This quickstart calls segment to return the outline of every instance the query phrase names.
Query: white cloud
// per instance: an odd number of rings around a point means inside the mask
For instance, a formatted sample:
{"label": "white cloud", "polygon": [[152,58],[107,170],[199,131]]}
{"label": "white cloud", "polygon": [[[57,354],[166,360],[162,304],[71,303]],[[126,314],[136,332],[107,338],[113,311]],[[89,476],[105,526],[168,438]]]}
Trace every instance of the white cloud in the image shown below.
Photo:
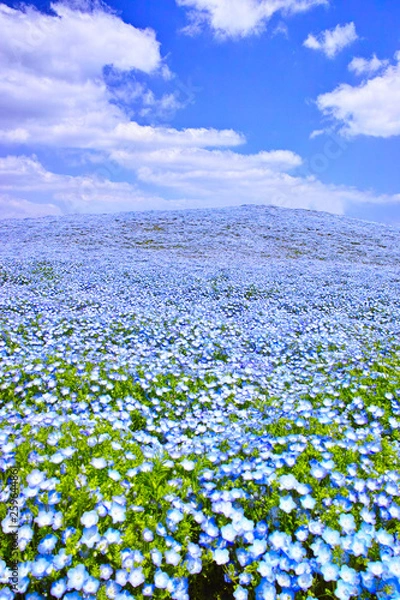
{"label": "white cloud", "polygon": [[321,51],[329,58],[334,58],[338,53],[358,39],[355,26],[353,22],[343,25],[337,25],[333,30],[326,30],[322,32],[317,36],[310,34],[304,42],[303,45],[310,49]]}
{"label": "white cloud", "polygon": [[264,28],[267,22],[275,13],[282,12],[288,14],[307,11],[319,5],[327,5],[330,0],[176,0],[178,5],[189,9],[189,16],[190,24],[183,30],[189,34],[197,34],[205,24],[210,27],[218,38],[241,38],[260,33]]}
{"label": "white cloud", "polygon": [[[142,116],[150,111],[168,114],[181,106],[177,94],[168,93],[157,99],[149,89],[124,75],[124,70],[138,69],[148,73],[158,70],[163,76],[171,79],[171,74],[161,58],[159,46],[153,31],[136,29],[104,9],[97,8],[89,12],[74,10],[64,3],[51,5],[57,16],[44,14],[31,7],[16,10],[0,4],[0,57],[2,68],[0,83],[0,143],[100,149],[150,144],[154,147],[169,145],[228,146],[243,143],[244,137],[231,130],[219,131],[212,129],[188,129],[180,131],[171,128],[142,126],[130,120],[128,111],[119,106],[142,97]],[[109,89],[103,75],[103,68],[111,63],[115,69],[109,78],[115,85]]]}
{"label": "white cloud", "polygon": [[[0,217],[13,216],[38,216],[73,212],[96,213],[136,210],[208,207],[247,204],[270,204],[284,207],[320,210],[343,215],[347,205],[361,205],[367,203],[400,203],[400,196],[380,196],[343,186],[324,185],[313,176],[292,175],[287,172],[301,165],[301,159],[296,154],[286,151],[263,152],[253,155],[242,155],[230,151],[183,148],[172,148],[155,151],[113,152],[112,158],[119,163],[112,167],[107,163],[96,165],[92,175],[79,176],[61,175],[50,172],[43,167],[35,157],[15,156],[0,158]],[[160,193],[143,191],[137,184],[110,180],[111,175],[118,176],[123,168],[132,170],[142,186],[160,189]]]}
{"label": "white cloud", "polygon": [[365,135],[386,138],[400,134],[400,52],[395,55],[398,64],[387,67],[382,74],[366,81],[358,86],[353,86],[346,84],[341,85],[331,92],[318,96],[317,103],[319,109],[326,115],[334,118],[342,125],[341,132],[347,136]]}
{"label": "white cloud", "polygon": [[22,198],[16,198],[11,196],[0,194],[0,218],[4,219],[15,218],[40,217],[50,215],[61,215],[62,213],[61,208],[53,204],[43,204],[28,201]]}
{"label": "white cloud", "polygon": [[207,206],[226,206],[246,203],[271,204],[293,208],[305,208],[338,213],[344,213],[347,203],[400,201],[400,197],[377,196],[372,193],[359,191],[353,188],[325,185],[312,176],[289,175],[289,171],[301,165],[301,158],[296,154],[285,151],[262,152],[254,155],[243,155],[227,150],[214,150],[182,148],[145,153],[114,152],[112,157],[124,167],[133,170],[140,181],[169,190],[186,205]]}
{"label": "white cloud", "polygon": [[388,60],[379,60],[375,54],[370,60],[360,57],[354,57],[348,66],[349,70],[357,75],[371,75],[384,68],[388,66],[389,62]]}
{"label": "white cloud", "polygon": [[103,176],[109,174],[109,169],[99,166],[93,175],[80,176],[60,175],[47,171],[35,157],[19,156],[10,156],[0,159],[0,218],[23,216],[42,216],[46,214],[59,214],[73,212],[116,212],[126,210],[141,210],[161,207],[167,203],[157,196],[145,193],[135,185],[125,182],[114,182]]}
{"label": "white cloud", "polygon": [[111,64],[116,68],[122,70],[138,69],[147,73],[155,71],[161,64],[159,45],[151,29],[140,30],[126,23],[105,9],[95,8],[91,11],[74,10],[65,3],[60,2],[50,5],[56,16],[44,14],[29,6],[16,10],[0,4],[0,57],[2,66],[23,65],[26,70],[42,76],[68,81],[76,81],[83,82],[101,77],[103,66]]}
{"label": "white cloud", "polygon": [[[62,131],[79,127],[83,139],[88,140],[100,130],[111,130],[120,122],[128,121],[128,115],[115,104],[115,92],[110,91],[104,77],[104,67],[110,66],[119,73],[141,71],[147,74],[159,73],[161,77],[171,76],[161,57],[160,45],[151,29],[140,30],[124,22],[105,8],[96,7],[90,10],[73,9],[64,2],[51,5],[55,15],[41,13],[32,7],[26,6],[17,11],[0,3],[0,61],[2,68],[0,83],[0,141],[46,143],[53,133],[55,143],[63,144]],[[154,106],[161,102],[161,109],[172,108],[172,97],[163,98],[159,102],[153,96],[151,100]],[[142,87],[138,92],[144,96],[150,92]]]}

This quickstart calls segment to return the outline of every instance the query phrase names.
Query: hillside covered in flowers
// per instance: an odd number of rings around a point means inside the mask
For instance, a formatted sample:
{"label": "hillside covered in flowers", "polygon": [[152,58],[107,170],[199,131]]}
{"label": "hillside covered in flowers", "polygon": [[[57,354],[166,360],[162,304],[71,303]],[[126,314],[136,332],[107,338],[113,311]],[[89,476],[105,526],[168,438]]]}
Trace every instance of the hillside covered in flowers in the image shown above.
{"label": "hillside covered in flowers", "polygon": [[321,213],[253,206],[227,209],[91,215],[0,221],[0,600],[56,598],[66,599],[285,600],[371,599],[390,600],[400,599],[400,229]]}

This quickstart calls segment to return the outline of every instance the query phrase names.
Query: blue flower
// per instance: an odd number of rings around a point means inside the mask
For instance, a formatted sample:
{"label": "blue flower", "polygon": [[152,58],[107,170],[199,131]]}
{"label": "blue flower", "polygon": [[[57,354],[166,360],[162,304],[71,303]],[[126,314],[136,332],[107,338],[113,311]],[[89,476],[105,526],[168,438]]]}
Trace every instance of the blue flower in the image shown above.
{"label": "blue flower", "polygon": [[56,536],[52,534],[49,534],[43,538],[38,546],[38,550],[40,554],[51,554],[54,549],[58,541]]}
{"label": "blue flower", "polygon": [[157,570],[155,573],[154,578],[154,584],[157,589],[166,589],[168,585],[169,581],[169,577],[167,573],[161,570]]}
{"label": "blue flower", "polygon": [[327,562],[321,566],[321,572],[323,576],[325,581],[329,582],[330,581],[336,581],[339,577],[339,568],[336,564],[329,562]]}
{"label": "blue flower", "polygon": [[113,571],[112,567],[108,564],[101,564],[100,567],[100,578],[104,580],[109,580],[113,572]]}
{"label": "blue flower", "polygon": [[67,580],[65,579],[61,579],[56,581],[52,584],[50,592],[52,596],[56,597],[57,598],[61,598],[64,594],[67,588]]}
{"label": "blue flower", "polygon": [[82,516],[81,517],[80,521],[84,526],[85,528],[89,528],[93,526],[93,525],[97,525],[99,518],[98,514],[96,510],[91,510],[93,511],[84,512]]}
{"label": "blue flower", "polygon": [[133,587],[137,587],[143,584],[145,580],[145,578],[141,568],[140,567],[134,569],[130,572],[128,580],[132,586]]}
{"label": "blue flower", "polygon": [[89,576],[88,572],[83,564],[80,564],[75,567],[69,570],[67,574],[68,580],[68,589],[74,589],[79,591],[83,588],[84,584]]}
{"label": "blue flower", "polygon": [[146,597],[150,597],[153,596],[154,592],[154,585],[152,584],[145,584],[142,589],[142,595]]}
{"label": "blue flower", "polygon": [[83,591],[87,594],[95,594],[98,590],[100,583],[98,580],[91,576],[90,576],[86,578],[86,579],[83,586]]}
{"label": "blue flower", "polygon": [[281,498],[279,504],[279,508],[286,513],[290,513],[291,512],[296,508],[296,504],[293,499],[290,495]]}
{"label": "blue flower", "polygon": [[228,550],[226,549],[217,549],[213,551],[214,562],[215,560],[216,564],[221,565],[228,563],[230,559]]}
{"label": "blue flower", "polygon": [[126,510],[125,506],[122,505],[116,502],[112,502],[111,506],[108,512],[112,519],[113,523],[120,523],[125,521],[125,514]]}
{"label": "blue flower", "polygon": [[100,535],[98,529],[99,528],[95,525],[92,526],[87,528],[84,528],[80,541],[81,544],[85,544],[88,548],[93,548],[96,544],[96,543],[100,541]]}
{"label": "blue flower", "polygon": [[40,579],[51,573],[53,569],[52,562],[54,557],[46,555],[39,555],[31,565],[31,572],[34,578]]}

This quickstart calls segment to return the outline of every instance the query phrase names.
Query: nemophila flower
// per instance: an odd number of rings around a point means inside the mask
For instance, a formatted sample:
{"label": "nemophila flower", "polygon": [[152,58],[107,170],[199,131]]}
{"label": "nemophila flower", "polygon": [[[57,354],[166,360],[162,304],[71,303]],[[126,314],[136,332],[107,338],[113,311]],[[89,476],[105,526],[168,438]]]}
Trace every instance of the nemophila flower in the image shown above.
{"label": "nemophila flower", "polygon": [[99,588],[100,584],[99,580],[91,576],[89,576],[85,581],[82,590],[85,594],[96,594]]}
{"label": "nemophila flower", "polygon": [[357,589],[350,583],[340,579],[337,583],[335,591],[335,596],[341,600],[348,600],[353,597],[357,594]]}
{"label": "nemophila flower", "polygon": [[101,458],[93,458],[90,462],[90,463],[94,468],[99,470],[103,469],[107,467],[107,461],[103,458],[99,457]]}
{"label": "nemophila flower", "polygon": [[156,548],[152,548],[150,552],[151,559],[154,565],[159,567],[161,565],[162,561],[162,553]]}
{"label": "nemophila flower", "polygon": [[392,558],[389,558],[386,562],[386,567],[390,575],[392,575],[397,581],[398,582],[398,586],[400,586],[400,556],[396,556]]}
{"label": "nemophila flower", "polygon": [[154,584],[157,589],[166,589],[168,586],[169,581],[169,577],[167,573],[161,570],[157,570],[155,573],[154,578]]}
{"label": "nemophila flower", "polygon": [[304,526],[300,526],[296,531],[295,533],[295,537],[301,542],[305,541],[308,538],[309,534],[308,528]]}
{"label": "nemophila flower", "polygon": [[73,589],[78,591],[82,590],[84,584],[89,576],[88,572],[83,564],[80,564],[75,567],[68,570],[67,574],[68,580],[68,584],[67,582],[68,589]]}
{"label": "nemophila flower", "polygon": [[259,585],[255,589],[255,594],[256,600],[275,600],[277,595],[276,589],[275,585],[266,580],[262,580]]}
{"label": "nemophila flower", "polygon": [[31,564],[31,573],[34,578],[40,579],[48,575],[52,572],[53,568],[52,562],[54,557],[45,555],[39,555]]}
{"label": "nemophila flower", "polygon": [[180,563],[181,559],[181,555],[173,549],[169,550],[167,550],[164,555],[166,563],[171,565],[176,566]]}
{"label": "nemophila flower", "polygon": [[93,511],[84,512],[82,516],[81,517],[80,521],[84,526],[88,528],[92,526],[97,524],[99,520],[99,518],[98,514],[96,510],[91,510]]}
{"label": "nemophila flower", "polygon": [[134,587],[137,587],[143,584],[145,580],[145,577],[141,568],[139,567],[140,568],[135,568],[130,572],[128,580],[130,584]]}
{"label": "nemophila flower", "polygon": [[302,506],[306,509],[311,510],[315,507],[316,503],[316,501],[311,495],[307,494],[307,495],[301,498],[300,501]]}
{"label": "nemophila flower", "polygon": [[84,528],[80,540],[80,544],[85,545],[89,548],[93,548],[101,539],[97,525],[92,525],[94,526]]}
{"label": "nemophila flower", "polygon": [[285,533],[281,531],[275,531],[269,535],[269,542],[272,547],[277,550],[281,550],[285,549],[289,546],[291,541],[288,535]]}
{"label": "nemophila flower", "polygon": [[52,534],[49,534],[43,538],[38,546],[38,552],[41,554],[51,554],[54,549],[56,545],[58,540],[56,536]]}
{"label": "nemophila flower", "polygon": [[313,583],[313,577],[311,573],[309,573],[305,572],[300,575],[297,576],[297,584],[300,589],[304,591],[310,589]]}
{"label": "nemophila flower", "polygon": [[293,499],[290,495],[281,498],[279,502],[279,508],[286,513],[290,513],[291,512],[296,508],[296,504]]}
{"label": "nemophila flower", "polygon": [[113,568],[108,564],[101,564],[100,567],[100,578],[107,581],[109,580],[113,573]]}
{"label": "nemophila flower", "polygon": [[62,598],[64,595],[67,589],[67,582],[66,578],[55,581],[52,585],[50,591],[51,595],[57,598]]}
{"label": "nemophila flower", "polygon": [[154,536],[153,532],[149,529],[144,529],[142,534],[144,541],[149,542],[150,542],[154,540]]}
{"label": "nemophila flower", "polygon": [[325,581],[329,582],[332,581],[336,581],[339,577],[339,568],[336,564],[329,562],[327,562],[321,565],[321,572],[323,577]]}
{"label": "nemophila flower", "polygon": [[13,600],[13,599],[15,596],[14,592],[7,586],[4,586],[0,591],[0,600]]}
{"label": "nemophila flower", "polygon": [[221,565],[228,563],[230,559],[229,555],[229,551],[226,549],[217,549],[213,551],[214,562],[215,560],[216,564]]}
{"label": "nemophila flower", "polygon": [[122,505],[116,502],[112,502],[108,512],[112,519],[113,523],[117,523],[124,522],[125,520],[125,516],[126,510],[125,506]]}
{"label": "nemophila flower", "polygon": [[221,528],[221,534],[223,539],[229,542],[233,542],[238,534],[237,530],[236,530],[232,524],[229,524],[222,527]]}
{"label": "nemophila flower", "polygon": [[40,510],[37,516],[34,520],[40,528],[41,527],[52,526],[55,513],[56,512],[52,509],[47,509],[45,510]]}
{"label": "nemophila flower", "polygon": [[186,563],[186,567],[189,573],[192,575],[200,573],[202,570],[202,562],[200,558],[194,558],[190,556],[187,556]]}
{"label": "nemophila flower", "polygon": [[56,570],[61,570],[67,566],[70,566],[72,562],[72,556],[68,554],[64,548],[63,548],[59,550],[58,554],[53,557],[53,565]]}
{"label": "nemophila flower", "polygon": [[32,539],[33,537],[33,530],[30,525],[23,525],[19,528],[18,535],[18,546],[21,551],[25,550],[25,549]]}
{"label": "nemophila flower", "polygon": [[40,487],[43,482],[44,482],[46,478],[46,474],[41,471],[37,469],[34,469],[30,474],[26,476],[26,480],[30,488],[35,488]]}
{"label": "nemophila flower", "polygon": [[107,544],[120,544],[121,542],[121,532],[118,530],[112,528],[108,528],[102,537],[106,540]]}
{"label": "nemophila flower", "polygon": [[107,598],[114,599],[115,599],[117,595],[120,591],[121,587],[116,581],[110,580],[106,582],[106,594]]}
{"label": "nemophila flower", "polygon": [[148,597],[150,597],[154,595],[154,591],[155,587],[153,584],[145,584],[142,588],[141,592],[143,596]]}
{"label": "nemophila flower", "polygon": [[344,513],[340,515],[339,519],[339,523],[343,531],[354,531],[356,528],[356,526],[354,518],[352,514],[344,514]]}
{"label": "nemophila flower", "polygon": [[340,576],[343,581],[353,586],[358,584],[359,580],[359,574],[352,568],[347,565],[343,565],[340,570]]}

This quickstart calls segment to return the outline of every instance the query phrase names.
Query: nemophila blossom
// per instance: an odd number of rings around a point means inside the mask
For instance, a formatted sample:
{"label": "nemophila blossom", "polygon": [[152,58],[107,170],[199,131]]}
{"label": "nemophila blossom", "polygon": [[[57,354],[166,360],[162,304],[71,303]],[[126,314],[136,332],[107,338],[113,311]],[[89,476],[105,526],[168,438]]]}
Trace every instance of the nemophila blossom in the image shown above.
{"label": "nemophila blossom", "polygon": [[71,589],[79,591],[83,588],[84,583],[85,583],[89,576],[88,572],[83,564],[76,565],[76,567],[69,569],[67,573],[68,583],[67,582],[68,589]]}
{"label": "nemophila blossom", "polygon": [[114,599],[115,599],[117,595],[121,589],[121,587],[117,582],[113,580],[109,580],[106,584],[106,594],[107,598]]}
{"label": "nemophila blossom", "polygon": [[0,600],[13,600],[13,599],[15,596],[14,592],[7,586],[4,586],[0,591]]}
{"label": "nemophila blossom", "polygon": [[31,564],[31,569],[30,569],[32,576],[38,579],[42,579],[44,577],[48,575],[53,571],[52,556],[44,555],[38,555],[35,560]]}
{"label": "nemophila blossom", "polygon": [[53,520],[55,515],[55,511],[52,509],[43,509],[41,510],[40,510],[37,516],[34,520],[36,524],[40,527],[44,527],[53,525]]}
{"label": "nemophila blossom", "polygon": [[155,573],[154,578],[154,584],[157,589],[166,589],[168,585],[169,581],[169,577],[167,573],[161,570],[157,570]]}
{"label": "nemophila blossom", "polygon": [[80,519],[81,524],[88,528],[92,526],[97,524],[99,520],[99,517],[97,511],[93,510],[92,511],[84,512]]}
{"label": "nemophila blossom", "polygon": [[329,582],[332,581],[336,581],[339,577],[339,571],[340,573],[339,567],[335,564],[331,562],[327,562],[321,565],[321,572],[323,577],[325,581]]}
{"label": "nemophila blossom", "polygon": [[286,496],[281,498],[279,502],[279,508],[286,513],[290,513],[291,512],[296,508],[296,504],[293,499],[292,496],[288,495]]}
{"label": "nemophila blossom", "polygon": [[154,536],[153,532],[149,529],[145,528],[147,529],[144,529],[142,534],[144,541],[149,542],[153,541],[154,537]]}
{"label": "nemophila blossom", "polygon": [[154,565],[159,567],[161,565],[162,561],[162,553],[156,548],[152,548],[150,552],[151,558],[152,561]]}
{"label": "nemophila blossom", "polygon": [[113,573],[113,568],[108,564],[101,564],[100,567],[100,578],[103,580],[109,580]]}
{"label": "nemophila blossom", "polygon": [[35,488],[40,487],[43,482],[44,482],[46,478],[46,474],[41,471],[37,469],[34,469],[28,476],[27,474],[26,480],[30,488]]}
{"label": "nemophila blossom", "polygon": [[230,559],[229,552],[227,549],[217,549],[213,551],[214,562],[215,560],[216,564],[221,565],[228,563]]}
{"label": "nemophila blossom", "polygon": [[67,589],[67,580],[65,579],[61,579],[56,581],[52,584],[50,591],[51,595],[57,598],[62,598],[64,595]]}
{"label": "nemophila blossom", "polygon": [[100,534],[96,525],[92,525],[94,526],[84,528],[80,540],[80,544],[85,545],[89,548],[93,548],[101,539]]}
{"label": "nemophila blossom", "polygon": [[91,465],[96,469],[103,469],[107,467],[107,461],[103,458],[99,457],[101,458],[93,458],[90,462]]}
{"label": "nemophila blossom", "polygon": [[65,568],[66,566],[70,566],[72,562],[72,556],[68,554],[64,548],[61,548],[57,554],[53,557],[53,567],[57,570],[61,570]]}
{"label": "nemophila blossom", "polygon": [[58,540],[56,536],[52,534],[49,534],[43,538],[38,546],[38,552],[41,554],[48,554],[52,553],[56,545]]}
{"label": "nemophila blossom", "polygon": [[145,577],[141,568],[139,567],[135,568],[130,572],[128,580],[132,587],[137,587],[143,584],[145,580]]}
{"label": "nemophila blossom", "polygon": [[354,531],[356,528],[354,517],[352,514],[346,514],[344,513],[340,515],[339,519],[339,523],[343,531]]}
{"label": "nemophila blossom", "polygon": [[125,520],[125,516],[126,510],[125,506],[122,505],[116,502],[112,502],[108,512],[112,519],[113,523],[117,523],[124,522]]}

